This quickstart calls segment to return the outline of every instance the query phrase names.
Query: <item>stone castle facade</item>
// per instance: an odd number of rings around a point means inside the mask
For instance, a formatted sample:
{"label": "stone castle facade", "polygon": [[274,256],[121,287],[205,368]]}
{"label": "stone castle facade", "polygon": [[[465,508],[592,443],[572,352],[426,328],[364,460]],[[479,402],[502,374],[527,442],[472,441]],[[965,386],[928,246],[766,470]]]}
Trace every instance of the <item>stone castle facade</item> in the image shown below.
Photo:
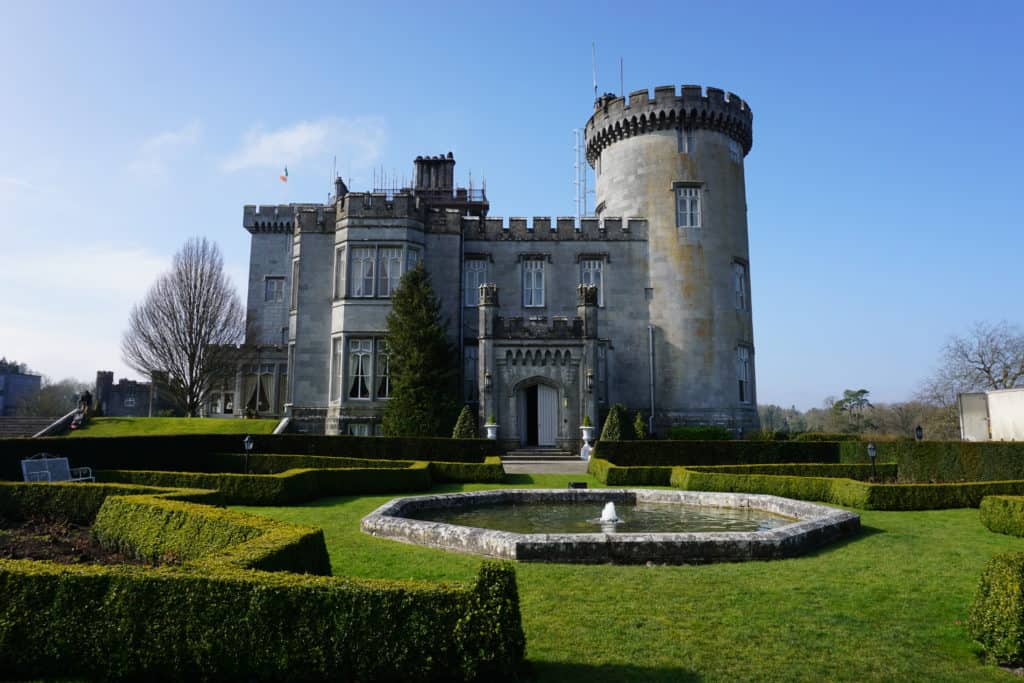
{"label": "stone castle facade", "polygon": [[385,192],[352,192],[338,179],[330,203],[244,207],[243,226],[251,234],[247,340],[239,355],[238,374],[210,397],[210,414],[290,414],[301,428],[329,433],[376,434],[390,391],[386,322],[391,296],[404,270],[421,261],[430,275],[462,361],[462,399],[477,407],[481,423],[494,416],[502,445],[575,446],[584,414],[598,425],[612,402],[645,411],[660,435],[674,424],[719,424],[739,432],[758,428],[744,172],[744,159],[752,144],[752,112],[741,98],[714,88],[666,86],[621,97],[601,96],[585,129],[587,158],[596,175],[596,216],[581,218],[491,218],[485,192],[455,187],[453,155],[416,158],[414,187]]}

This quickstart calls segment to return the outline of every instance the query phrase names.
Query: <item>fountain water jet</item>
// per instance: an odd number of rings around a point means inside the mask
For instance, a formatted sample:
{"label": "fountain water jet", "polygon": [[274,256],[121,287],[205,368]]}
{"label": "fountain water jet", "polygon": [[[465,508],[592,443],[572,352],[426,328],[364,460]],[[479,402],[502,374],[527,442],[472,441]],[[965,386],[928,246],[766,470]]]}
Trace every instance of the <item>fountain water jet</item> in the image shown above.
{"label": "fountain water jet", "polygon": [[601,523],[605,524],[609,523],[613,524],[621,521],[616,512],[614,502],[608,501],[604,507],[600,519]]}

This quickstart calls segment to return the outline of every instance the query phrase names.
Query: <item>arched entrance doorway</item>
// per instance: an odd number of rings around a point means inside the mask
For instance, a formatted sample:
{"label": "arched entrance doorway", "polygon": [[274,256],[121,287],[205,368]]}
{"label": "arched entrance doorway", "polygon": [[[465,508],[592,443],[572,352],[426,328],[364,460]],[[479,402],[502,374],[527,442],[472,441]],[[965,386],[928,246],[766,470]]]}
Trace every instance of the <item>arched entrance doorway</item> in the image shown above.
{"label": "arched entrance doorway", "polygon": [[518,392],[518,406],[520,441],[522,446],[551,447],[556,446],[556,439],[558,420],[558,392],[554,387],[541,383],[534,383],[520,388]]}

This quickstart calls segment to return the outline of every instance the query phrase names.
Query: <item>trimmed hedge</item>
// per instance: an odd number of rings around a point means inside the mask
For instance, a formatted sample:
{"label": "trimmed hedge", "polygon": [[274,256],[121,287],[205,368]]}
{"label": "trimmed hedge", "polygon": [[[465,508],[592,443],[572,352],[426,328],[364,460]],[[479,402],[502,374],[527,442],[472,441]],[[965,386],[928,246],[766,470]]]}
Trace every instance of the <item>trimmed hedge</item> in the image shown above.
{"label": "trimmed hedge", "polygon": [[721,426],[691,426],[678,425],[669,427],[669,440],[676,440],[709,441],[720,440],[731,440],[734,435],[729,429]]}
{"label": "trimmed hedge", "polygon": [[1000,664],[1020,663],[1024,658],[1024,553],[1007,553],[993,556],[986,564],[969,614],[967,626],[971,637],[978,641],[991,659]]}
{"label": "trimmed hedge", "polygon": [[924,442],[902,442],[894,444],[884,444],[899,464],[901,481],[918,482],[997,481],[1024,479],[1024,442]]}
{"label": "trimmed hedge", "polygon": [[0,643],[0,668],[11,677],[95,678],[129,680],[377,680],[432,681],[512,680],[521,664],[524,647],[513,568],[486,562],[473,586],[413,582],[353,580],[238,570],[196,571],[179,568],[99,567],[0,559]]}
{"label": "trimmed hedge", "polygon": [[620,467],[600,458],[591,457],[588,467],[588,472],[603,483],[609,486],[669,486],[672,468],[668,467]]}
{"label": "trimmed hedge", "polygon": [[[24,519],[30,515],[39,515],[53,519],[65,519],[70,522],[83,525],[91,524],[108,496],[142,494],[170,493],[170,489],[117,483],[98,484],[66,483],[30,483],[0,482],[0,516],[9,519]],[[218,495],[213,491],[181,490],[173,492],[178,500],[215,503]]]}
{"label": "trimmed hedge", "polygon": [[860,441],[860,436],[856,434],[837,432],[804,432],[794,436],[792,440],[804,442],[831,442],[854,441]]}
{"label": "trimmed hedge", "polygon": [[916,510],[978,507],[984,497],[991,495],[1024,495],[1024,481],[984,482],[972,482],[956,484],[874,484],[842,478],[787,476],[763,474],[738,474],[721,471],[729,468],[699,467],[677,467],[672,469],[671,485],[688,490],[720,491],[758,493],[808,500],[815,500],[864,509],[885,510]]}
{"label": "trimmed hedge", "polygon": [[210,492],[146,490],[146,495],[113,495],[136,487],[96,484],[3,484],[0,497],[7,512],[27,514],[49,497],[49,509],[77,497],[79,510],[87,510],[98,496],[105,495],[95,526],[102,541],[150,558],[173,551],[186,561],[181,567],[66,565],[25,560],[0,560],[0,671],[18,678],[77,678],[179,680],[510,680],[516,677],[523,658],[524,644],[514,571],[509,564],[484,563],[474,585],[342,579],[269,570],[330,571],[321,531],[178,500],[183,497],[208,496]]}
{"label": "trimmed hedge", "polygon": [[1016,536],[1024,538],[1024,497],[1006,496],[989,496],[983,499],[979,507],[979,515],[981,523],[987,528],[993,532]]}
{"label": "trimmed hedge", "polygon": [[357,494],[420,491],[429,489],[432,484],[428,463],[419,462],[404,468],[296,469],[269,475],[220,473],[216,474],[185,472],[115,470],[101,470],[95,474],[102,482],[115,482],[167,487],[211,489],[218,492],[218,501],[225,505],[279,506],[311,501],[323,497]]}
{"label": "trimmed hedge", "polygon": [[[45,452],[69,458],[72,467],[88,466],[94,469],[129,469],[211,471],[211,456],[221,453],[240,453],[244,450],[240,436],[229,434],[129,437],[94,437],[83,439],[61,437],[0,439],[0,479],[22,480],[20,461],[36,453]],[[253,454],[289,454],[346,457],[373,460],[422,460],[452,462],[483,462],[486,457],[496,455],[495,442],[486,439],[402,438],[284,434],[280,435],[253,435]]]}
{"label": "trimmed hedge", "polygon": [[596,456],[620,466],[677,466],[808,462],[813,463],[840,463],[838,443],[817,443],[746,441],[668,441],[648,440],[640,441],[598,442]]}
{"label": "trimmed hedge", "polygon": [[493,456],[485,459],[485,463],[433,462],[429,462],[429,470],[431,478],[436,482],[465,482],[488,483],[504,483],[505,475],[500,456]]}

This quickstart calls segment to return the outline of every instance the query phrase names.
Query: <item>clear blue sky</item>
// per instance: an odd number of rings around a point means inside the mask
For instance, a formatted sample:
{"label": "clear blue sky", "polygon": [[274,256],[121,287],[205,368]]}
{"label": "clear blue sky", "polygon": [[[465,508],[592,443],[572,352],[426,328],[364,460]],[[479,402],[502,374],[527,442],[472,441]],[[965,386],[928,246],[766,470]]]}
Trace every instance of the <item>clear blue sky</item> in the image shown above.
{"label": "clear blue sky", "polygon": [[[237,3],[32,3],[5,3],[0,20],[0,351],[51,377],[91,379],[98,368],[130,375],[120,359],[119,340],[130,310],[184,240],[199,233],[218,242],[238,283],[246,274],[248,235],[240,226],[243,204],[325,200],[333,156],[355,190],[369,189],[374,168],[408,177],[414,156],[454,151],[460,183],[486,179],[493,215],[573,215],[572,130],[583,126],[592,108],[591,43],[596,40],[600,91],[619,91],[618,58],[624,58],[625,90],[692,82],[732,90],[748,101],[754,112],[754,147],[746,162],[759,402],[812,407],[847,388],[868,388],[877,401],[903,400],[932,371],[945,338],[978,320],[1022,322],[1024,227],[1021,220],[1024,3],[739,3]],[[285,163],[291,175],[287,187],[276,179]]]}

